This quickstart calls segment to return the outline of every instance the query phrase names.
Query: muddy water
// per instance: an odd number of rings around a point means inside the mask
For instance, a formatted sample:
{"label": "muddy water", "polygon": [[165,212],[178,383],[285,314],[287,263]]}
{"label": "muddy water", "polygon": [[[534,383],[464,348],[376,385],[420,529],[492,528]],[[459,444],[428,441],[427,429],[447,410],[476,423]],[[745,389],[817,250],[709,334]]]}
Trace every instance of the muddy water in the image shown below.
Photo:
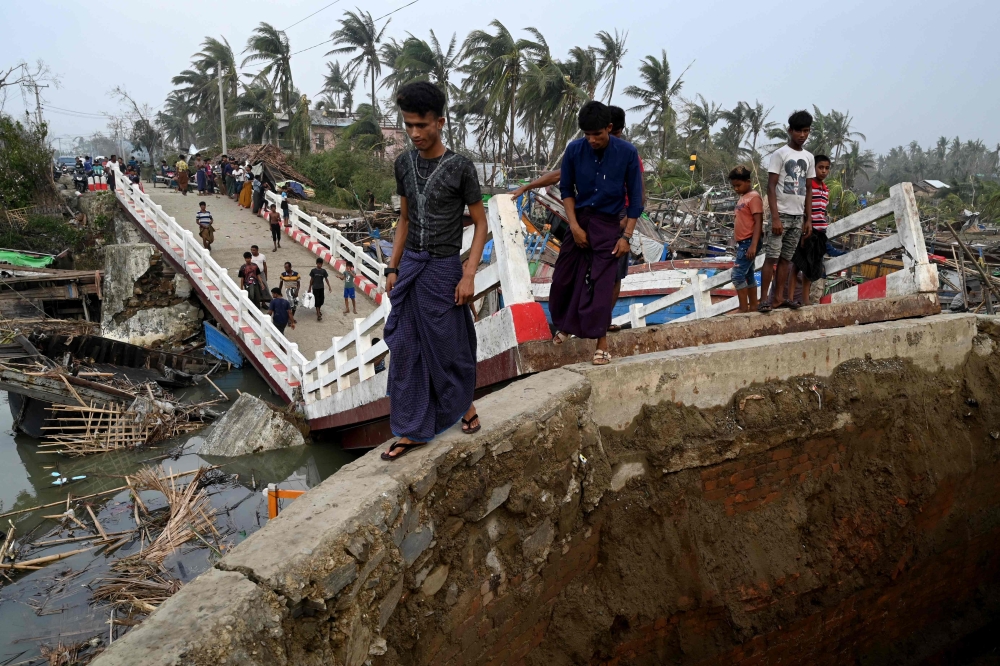
{"label": "muddy water", "polygon": [[[67,493],[82,496],[126,485],[122,476],[150,464],[175,473],[213,464],[221,465],[225,476],[208,488],[211,503],[218,510],[217,527],[227,548],[232,548],[267,522],[267,508],[260,489],[268,483],[276,483],[285,489],[309,489],[355,458],[331,443],[231,460],[199,457],[198,452],[206,431],[141,451],[72,459],[40,453],[34,439],[11,433],[12,421],[6,394],[0,391],[0,513],[66,500]],[[12,574],[13,583],[0,575],[0,664],[17,664],[39,656],[40,645],[72,644],[93,639],[106,646],[109,636],[110,607],[92,604],[90,584],[107,574],[114,559],[140,551],[138,539],[108,557],[85,551],[32,572]],[[14,522],[18,544],[27,533],[34,542],[86,535],[82,530],[64,530],[56,520],[43,518],[66,510],[58,506],[0,519],[0,531],[9,530],[8,518]],[[133,510],[127,491],[90,500],[94,511],[106,532],[123,531],[134,527]],[[216,556],[205,546],[189,544],[164,562],[172,575],[187,583],[213,564]],[[238,390],[260,396],[270,395],[265,383],[254,373],[234,371],[215,381],[228,394],[236,397]],[[87,541],[70,543],[22,551],[21,560],[42,557],[87,547]],[[212,399],[209,391],[197,388],[176,392],[179,397],[196,401]],[[86,479],[61,488],[51,485],[56,472],[66,477],[86,475]],[[148,492],[142,496],[151,510],[164,505],[161,494]],[[85,524],[92,523],[82,506],[76,513]],[[127,630],[118,626],[116,636]]]}

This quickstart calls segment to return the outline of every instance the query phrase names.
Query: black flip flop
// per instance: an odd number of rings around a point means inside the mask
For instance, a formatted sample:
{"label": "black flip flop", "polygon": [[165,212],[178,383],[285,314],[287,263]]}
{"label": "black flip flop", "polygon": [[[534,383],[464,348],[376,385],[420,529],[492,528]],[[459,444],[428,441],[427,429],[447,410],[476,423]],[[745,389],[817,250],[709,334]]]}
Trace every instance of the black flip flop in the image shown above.
{"label": "black flip flop", "polygon": [[481,429],[481,423],[474,428],[471,425],[471,423],[479,418],[477,413],[472,418],[467,420],[463,418],[461,420],[463,425],[462,432],[469,435],[473,434],[477,432]]}
{"label": "black flip flop", "polygon": [[757,311],[760,313],[767,314],[771,313],[772,309],[772,305],[766,301],[762,301],[758,304]]}
{"label": "black flip flop", "polygon": [[615,324],[611,324],[607,330],[607,332],[618,332],[622,330],[622,326]]}
{"label": "black flip flop", "polygon": [[[382,460],[391,461],[397,460],[407,454],[411,450],[424,445],[424,443],[401,444],[398,440],[390,446],[389,451],[383,452],[380,456]],[[402,453],[394,456],[388,455],[393,451],[400,448],[403,449]]]}

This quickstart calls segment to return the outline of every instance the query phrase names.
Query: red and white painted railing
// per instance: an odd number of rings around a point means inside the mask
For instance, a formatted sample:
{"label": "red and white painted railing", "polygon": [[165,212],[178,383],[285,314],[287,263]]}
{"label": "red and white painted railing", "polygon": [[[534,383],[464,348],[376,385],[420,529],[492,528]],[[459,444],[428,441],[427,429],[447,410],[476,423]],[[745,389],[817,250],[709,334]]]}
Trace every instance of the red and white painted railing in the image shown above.
{"label": "red and white painted railing", "polygon": [[[301,390],[307,418],[319,428],[354,423],[380,414],[370,414],[363,409],[385,397],[387,373],[375,373],[375,366],[382,358],[391,363],[384,341],[372,345],[372,337],[384,324],[391,310],[390,298],[382,298],[373,314],[355,320],[351,330],[332,339],[332,346],[309,361],[298,350],[247,297],[191,231],[182,227],[147,195],[116,174],[116,195],[163,251],[182,267],[204,299],[213,305],[227,331],[239,341],[243,350],[253,356],[254,363],[286,399],[295,400],[296,388]],[[549,332],[542,307],[534,302],[519,216],[512,200],[494,196],[488,207],[489,234],[494,240],[494,263],[476,273],[476,298],[501,287],[505,305],[500,311],[477,322],[478,360],[504,367],[497,380],[516,377],[518,371],[505,356],[524,341],[548,338]],[[289,207],[293,230],[308,232],[313,239],[319,234],[331,263],[351,259],[360,273],[380,285],[384,283],[382,265],[368,257],[359,246],[346,241],[338,231],[301,212],[295,205]],[[463,240],[463,255],[470,250],[474,228],[466,228]]]}
{"label": "red and white painted railing", "polygon": [[220,323],[228,327],[229,333],[243,342],[244,352],[252,355],[256,365],[265,375],[271,385],[290,400],[301,383],[302,369],[306,361],[295,343],[290,342],[273,324],[268,314],[255,307],[241,288],[201,245],[201,241],[190,231],[182,227],[146,194],[132,184],[116,168],[115,193],[118,199],[146,229],[163,253],[173,258],[182,267],[194,286],[202,295],[222,316]]}
{"label": "red and white painted railing", "polygon": [[[832,275],[898,249],[902,249],[904,269],[823,298],[822,303],[836,303],[868,298],[877,298],[918,293],[936,293],[938,287],[937,268],[929,262],[911,183],[901,183],[891,188],[889,198],[829,225],[826,231],[828,238],[833,239],[869,225],[881,218],[894,215],[897,233],[863,247],[825,262],[826,275]],[[731,285],[731,269],[708,277],[698,274],[692,276],[689,283],[681,289],[648,304],[634,303],[627,314],[616,317],[613,321],[618,325],[629,323],[634,327],[644,327],[647,316],[690,298],[694,298],[694,312],[672,321],[682,321],[717,316],[738,308],[738,299],[734,297],[717,303],[711,302],[711,291]],[[759,253],[754,263],[756,271],[763,266],[764,257]]]}
{"label": "red and white painted railing", "polygon": [[[289,226],[285,227],[285,233],[333,266],[335,271],[343,274],[347,261],[351,261],[356,269],[355,285],[374,300],[376,304],[381,304],[385,281],[384,272],[385,264],[366,254],[363,247],[347,240],[339,230],[322,223],[315,217],[304,212],[301,208],[289,201]],[[265,199],[280,211],[281,195],[268,191]]]}
{"label": "red and white painted railing", "polygon": [[[515,204],[508,197],[498,196],[490,200],[488,207],[489,236],[494,240],[495,262],[477,273],[475,292],[476,299],[497,288],[502,288],[505,307],[496,313],[477,322],[478,360],[481,364],[501,355],[527,340],[548,338],[549,332],[543,311],[533,298],[520,221]],[[360,410],[386,396],[387,373],[375,373],[375,365],[389,354],[384,340],[372,345],[373,333],[383,326],[391,310],[390,299],[385,297],[369,317],[355,319],[354,328],[345,335],[333,338],[333,344],[328,350],[316,353],[316,358],[304,366],[302,391],[305,401],[306,416],[311,421]],[[471,247],[473,228],[467,227],[464,234],[462,255],[466,255]]]}

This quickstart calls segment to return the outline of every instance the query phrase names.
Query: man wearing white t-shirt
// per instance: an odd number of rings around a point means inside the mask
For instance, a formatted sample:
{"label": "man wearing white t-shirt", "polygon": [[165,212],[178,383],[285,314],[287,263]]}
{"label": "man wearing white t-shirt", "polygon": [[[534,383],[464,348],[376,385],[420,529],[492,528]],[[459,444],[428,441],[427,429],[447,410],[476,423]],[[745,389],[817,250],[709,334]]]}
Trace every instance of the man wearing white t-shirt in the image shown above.
{"label": "man wearing white t-shirt", "polygon": [[[792,258],[801,240],[811,235],[811,189],[808,182],[815,177],[815,163],[813,155],[802,148],[809,135],[813,119],[807,111],[797,111],[790,116],[788,123],[788,144],[775,151],[770,157],[768,167],[769,176],[767,192],[772,224],[765,226],[764,244],[766,257],[761,276],[761,300],[757,310],[768,313],[774,308],[782,307],[799,308],[789,294],[787,300],[785,295]],[[775,275],[775,264],[777,269],[774,299],[772,303],[767,297],[771,282]]]}

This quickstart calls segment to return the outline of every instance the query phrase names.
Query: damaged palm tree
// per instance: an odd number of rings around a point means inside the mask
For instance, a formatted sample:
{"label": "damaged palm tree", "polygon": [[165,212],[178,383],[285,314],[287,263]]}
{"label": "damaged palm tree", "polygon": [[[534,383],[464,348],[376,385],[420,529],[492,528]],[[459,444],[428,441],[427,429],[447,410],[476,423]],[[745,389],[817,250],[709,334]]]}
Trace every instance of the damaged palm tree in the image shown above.
{"label": "damaged palm tree", "polygon": [[163,494],[169,506],[169,515],[159,534],[137,554],[118,561],[111,566],[116,575],[98,580],[94,593],[94,600],[107,602],[128,615],[149,613],[181,587],[181,582],[169,574],[163,566],[164,560],[184,544],[196,539],[208,545],[218,552],[219,548],[208,543],[209,537],[217,542],[221,535],[216,529],[214,522],[216,512],[209,502],[202,482],[206,469],[199,469],[186,486],[179,486],[176,478],[163,474],[159,468],[149,467],[128,478],[135,502],[137,519],[141,510],[146,516],[146,520],[136,520],[143,542],[158,522],[156,512],[149,512],[138,493],[143,490],[152,490]]}

